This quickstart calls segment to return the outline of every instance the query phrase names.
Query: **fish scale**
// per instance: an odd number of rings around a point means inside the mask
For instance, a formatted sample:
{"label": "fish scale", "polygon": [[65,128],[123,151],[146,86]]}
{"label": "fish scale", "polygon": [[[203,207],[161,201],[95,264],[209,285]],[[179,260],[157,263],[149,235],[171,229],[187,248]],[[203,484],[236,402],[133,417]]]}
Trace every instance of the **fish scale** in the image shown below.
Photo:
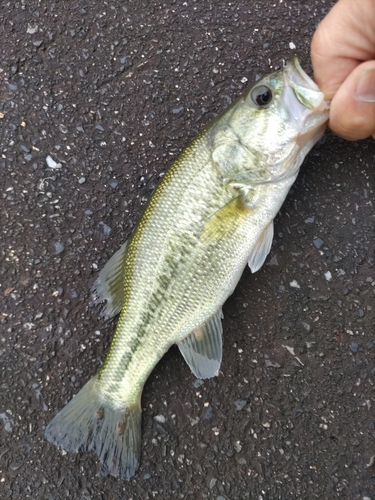
{"label": "fish scale", "polygon": [[96,451],[104,471],[129,480],[137,471],[141,451],[141,396],[143,387],[151,371],[171,345],[176,343],[194,375],[200,378],[214,377],[220,368],[222,356],[222,305],[234,290],[247,263],[254,273],[262,266],[270,250],[273,236],[273,221],[297,175],[305,155],[322,135],[328,118],[328,106],[318,88],[294,59],[285,68],[258,81],[213,121],[181,155],[167,172],[145,209],[131,237],[103,268],[94,286],[94,292],[97,302],[108,301],[104,313],[108,318],[121,312],[109,352],[101,369],[56,416],[47,427],[45,433],[48,440],[68,451],[91,450]]}

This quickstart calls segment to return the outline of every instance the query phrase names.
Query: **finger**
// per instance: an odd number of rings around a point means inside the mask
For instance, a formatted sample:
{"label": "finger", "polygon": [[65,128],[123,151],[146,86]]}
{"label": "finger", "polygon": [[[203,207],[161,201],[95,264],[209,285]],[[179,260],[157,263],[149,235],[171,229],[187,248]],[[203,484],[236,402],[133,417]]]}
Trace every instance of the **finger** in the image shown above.
{"label": "finger", "polygon": [[375,0],[340,0],[332,9],[319,25],[313,37],[311,48],[311,56],[314,69],[314,78],[325,95],[326,99],[331,99],[337,89],[346,78],[360,62],[375,58]]}
{"label": "finger", "polygon": [[371,135],[375,135],[375,59],[361,64],[355,68],[340,87],[334,96],[331,103],[329,126],[335,133],[344,138],[350,140],[364,139]]}

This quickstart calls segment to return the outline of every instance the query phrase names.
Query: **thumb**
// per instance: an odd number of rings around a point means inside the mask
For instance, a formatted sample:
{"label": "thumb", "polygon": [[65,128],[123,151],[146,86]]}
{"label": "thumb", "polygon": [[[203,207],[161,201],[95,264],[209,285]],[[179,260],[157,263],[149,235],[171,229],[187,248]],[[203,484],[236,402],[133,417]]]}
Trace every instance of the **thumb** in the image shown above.
{"label": "thumb", "polygon": [[331,104],[329,126],[335,133],[344,138],[350,140],[364,139],[371,135],[375,138],[375,60],[371,60],[359,65],[352,71],[339,88],[333,98]]}

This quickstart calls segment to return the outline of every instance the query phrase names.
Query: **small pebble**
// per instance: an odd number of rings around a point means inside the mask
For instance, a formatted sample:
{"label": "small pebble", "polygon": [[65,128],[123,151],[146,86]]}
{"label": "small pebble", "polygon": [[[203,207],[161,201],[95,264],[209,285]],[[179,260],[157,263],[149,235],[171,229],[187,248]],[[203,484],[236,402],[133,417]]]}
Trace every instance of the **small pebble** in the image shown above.
{"label": "small pebble", "polygon": [[166,420],[164,416],[162,415],[158,415],[154,417],[154,420],[160,423],[165,423]]}
{"label": "small pebble", "polygon": [[209,485],[209,488],[212,489],[214,488],[217,482],[217,479],[216,478],[212,478]]}
{"label": "small pebble", "polygon": [[65,248],[63,243],[61,242],[56,242],[53,244],[54,250],[54,254],[57,255],[63,252],[64,248]]}
{"label": "small pebble", "polygon": [[247,400],[238,400],[234,402],[234,404],[236,408],[237,411],[239,411],[243,409],[246,405],[247,404]]}
{"label": "small pebble", "polygon": [[205,420],[210,420],[213,416],[213,412],[212,407],[208,407],[206,411],[205,411],[203,416],[202,419]]}
{"label": "small pebble", "polygon": [[52,159],[52,157],[48,155],[46,158],[46,162],[48,167],[54,169],[56,169],[61,168],[61,164],[56,162],[56,161]]}
{"label": "small pebble", "polygon": [[103,232],[104,236],[108,236],[110,234],[111,230],[111,229],[108,225],[101,221],[99,224],[99,225]]}
{"label": "small pebble", "polygon": [[265,365],[268,367],[280,368],[281,366],[281,365],[268,359],[265,359]]}
{"label": "small pebble", "polygon": [[37,25],[33,26],[30,24],[29,23],[26,31],[29,34],[34,34],[38,32],[38,27]]}
{"label": "small pebble", "polygon": [[315,247],[319,249],[323,244],[323,240],[319,239],[321,238],[317,238],[313,240],[313,242],[315,246]]}
{"label": "small pebble", "polygon": [[205,382],[201,379],[197,379],[193,382],[193,386],[196,388],[197,388],[201,387],[204,383]]}
{"label": "small pebble", "polygon": [[354,353],[357,353],[358,351],[359,346],[358,343],[354,342],[351,342],[349,345],[350,350]]}
{"label": "small pebble", "polygon": [[13,462],[13,463],[9,465],[9,466],[12,471],[16,471],[17,470],[21,467],[22,467],[23,463],[21,462]]}
{"label": "small pebble", "polygon": [[234,448],[237,453],[239,453],[242,449],[242,445],[238,442],[237,441],[234,445]]}

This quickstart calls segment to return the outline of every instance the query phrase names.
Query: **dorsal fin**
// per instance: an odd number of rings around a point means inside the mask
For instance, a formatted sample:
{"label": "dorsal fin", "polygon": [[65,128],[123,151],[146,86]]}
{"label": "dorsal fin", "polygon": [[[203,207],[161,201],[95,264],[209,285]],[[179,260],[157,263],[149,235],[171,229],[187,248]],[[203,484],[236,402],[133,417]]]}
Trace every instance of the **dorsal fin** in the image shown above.
{"label": "dorsal fin", "polygon": [[123,304],[123,286],[124,278],[123,274],[125,253],[128,241],[126,241],[114,255],[108,261],[100,272],[99,276],[92,286],[91,290],[94,300],[94,304],[98,304],[107,300],[107,302],[102,311],[101,315],[106,319],[112,318],[121,311]]}

